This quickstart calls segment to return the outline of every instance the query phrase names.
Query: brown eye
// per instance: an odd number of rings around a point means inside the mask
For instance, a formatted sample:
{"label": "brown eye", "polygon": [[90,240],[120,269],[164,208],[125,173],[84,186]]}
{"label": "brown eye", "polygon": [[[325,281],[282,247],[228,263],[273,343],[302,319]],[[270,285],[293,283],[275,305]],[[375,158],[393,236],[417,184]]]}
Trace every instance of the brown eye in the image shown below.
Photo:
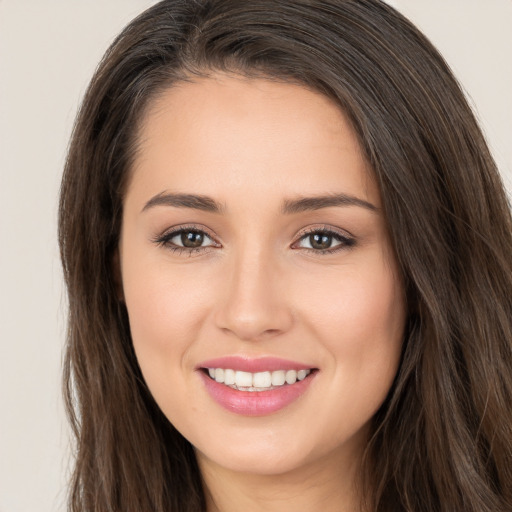
{"label": "brown eye", "polygon": [[320,233],[317,233],[309,235],[309,241],[311,248],[321,250],[330,249],[333,241],[333,236],[328,234]]}
{"label": "brown eye", "polygon": [[325,252],[333,252],[339,249],[352,247],[355,243],[354,239],[336,232],[328,230],[320,230],[316,231],[313,231],[303,236],[296,245],[296,247],[320,253]]}
{"label": "brown eye", "polygon": [[214,241],[203,231],[192,229],[180,229],[164,236],[157,241],[166,247],[187,250],[201,249],[216,245]]}
{"label": "brown eye", "polygon": [[181,240],[181,246],[188,248],[196,248],[202,246],[205,237],[203,233],[195,231],[183,231],[180,236]]}

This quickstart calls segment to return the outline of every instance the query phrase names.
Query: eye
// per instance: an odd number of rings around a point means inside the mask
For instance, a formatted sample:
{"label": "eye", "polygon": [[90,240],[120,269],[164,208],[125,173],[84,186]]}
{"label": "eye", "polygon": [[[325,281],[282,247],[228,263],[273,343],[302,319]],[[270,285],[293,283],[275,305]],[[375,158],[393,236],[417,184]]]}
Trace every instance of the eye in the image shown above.
{"label": "eye", "polygon": [[203,232],[194,230],[182,230],[173,235],[168,241],[173,244],[181,247],[194,249],[200,247],[208,246],[213,244],[213,240],[207,235]]}
{"label": "eye", "polygon": [[191,254],[195,252],[206,250],[211,247],[219,247],[220,245],[216,242],[203,230],[195,228],[179,228],[167,232],[153,240],[155,243],[173,251],[184,252]]}
{"label": "eye", "polygon": [[315,229],[302,236],[294,246],[294,248],[300,248],[316,252],[317,253],[325,253],[334,252],[355,245],[355,240],[352,238],[334,231],[326,229]]}

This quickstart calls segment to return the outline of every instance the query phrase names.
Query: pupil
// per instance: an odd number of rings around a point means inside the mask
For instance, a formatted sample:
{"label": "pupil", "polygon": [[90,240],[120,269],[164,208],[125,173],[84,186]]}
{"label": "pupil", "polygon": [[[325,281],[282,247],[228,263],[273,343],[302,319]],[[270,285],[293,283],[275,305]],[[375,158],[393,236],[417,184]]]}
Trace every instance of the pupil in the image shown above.
{"label": "pupil", "polygon": [[184,247],[191,248],[199,247],[203,244],[204,237],[202,233],[192,231],[188,231],[181,234],[181,240]]}
{"label": "pupil", "polygon": [[332,241],[332,235],[320,234],[317,233],[310,236],[310,243],[312,248],[321,250],[330,248]]}

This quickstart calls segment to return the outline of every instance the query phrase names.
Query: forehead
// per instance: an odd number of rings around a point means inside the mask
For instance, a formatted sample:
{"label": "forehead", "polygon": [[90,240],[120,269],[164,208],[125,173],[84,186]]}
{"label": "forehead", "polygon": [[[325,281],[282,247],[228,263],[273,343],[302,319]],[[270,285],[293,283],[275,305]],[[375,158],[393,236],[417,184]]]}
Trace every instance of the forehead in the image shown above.
{"label": "forehead", "polygon": [[342,192],[360,195],[374,203],[379,203],[378,192],[354,131],[341,109],[325,96],[295,84],[248,78],[232,75],[217,74],[212,77],[177,83],[165,91],[150,103],[139,131],[138,151],[133,168],[132,186],[146,188],[146,195],[158,193],[166,189],[220,196],[236,190],[257,192],[269,189],[293,196],[319,193]]}

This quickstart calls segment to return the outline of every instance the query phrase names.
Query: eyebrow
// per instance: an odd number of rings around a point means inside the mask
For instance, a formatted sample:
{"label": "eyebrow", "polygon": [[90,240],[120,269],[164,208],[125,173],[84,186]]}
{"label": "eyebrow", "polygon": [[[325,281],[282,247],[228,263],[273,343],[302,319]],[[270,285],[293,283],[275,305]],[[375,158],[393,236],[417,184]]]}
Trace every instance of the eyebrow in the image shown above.
{"label": "eyebrow", "polygon": [[144,206],[142,210],[143,212],[151,208],[158,206],[166,206],[196,209],[199,210],[215,213],[220,213],[224,211],[224,207],[219,203],[213,199],[207,196],[193,194],[171,193],[163,192],[151,198]]}
{"label": "eyebrow", "polygon": [[[369,202],[354,196],[341,193],[318,196],[306,197],[301,197],[291,200],[284,200],[282,208],[282,214],[293,214],[308,211],[312,211],[330,207],[345,206],[356,206],[364,208],[374,212],[378,212],[379,208]],[[210,197],[202,195],[177,193],[172,193],[162,192],[151,198],[143,207],[142,212],[157,206],[168,206],[182,208],[189,208],[214,213],[221,213],[225,211],[224,206]]]}
{"label": "eyebrow", "polygon": [[379,208],[369,202],[354,196],[341,193],[309,197],[303,197],[292,200],[285,200],[283,204],[282,212],[286,214],[293,214],[308,211],[312,211],[330,207],[345,206],[356,206],[364,208],[374,212],[378,212]]}

